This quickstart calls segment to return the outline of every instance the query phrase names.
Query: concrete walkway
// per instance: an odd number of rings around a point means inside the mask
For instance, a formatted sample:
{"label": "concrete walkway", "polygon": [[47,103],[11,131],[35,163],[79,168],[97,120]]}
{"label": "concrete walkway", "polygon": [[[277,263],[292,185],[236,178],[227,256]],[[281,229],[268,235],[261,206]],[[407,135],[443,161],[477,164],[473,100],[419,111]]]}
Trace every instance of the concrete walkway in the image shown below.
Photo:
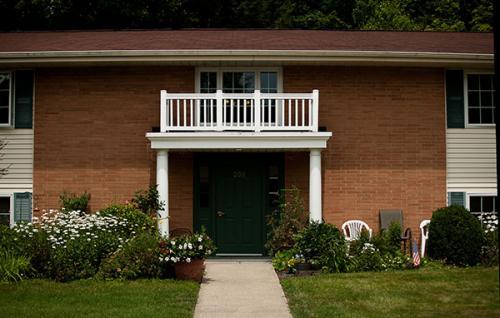
{"label": "concrete walkway", "polygon": [[269,317],[291,317],[285,297],[278,279],[269,260],[235,259],[229,260],[207,260],[205,277],[202,283],[198,300],[195,310],[194,318],[217,317],[250,317],[254,318]]}

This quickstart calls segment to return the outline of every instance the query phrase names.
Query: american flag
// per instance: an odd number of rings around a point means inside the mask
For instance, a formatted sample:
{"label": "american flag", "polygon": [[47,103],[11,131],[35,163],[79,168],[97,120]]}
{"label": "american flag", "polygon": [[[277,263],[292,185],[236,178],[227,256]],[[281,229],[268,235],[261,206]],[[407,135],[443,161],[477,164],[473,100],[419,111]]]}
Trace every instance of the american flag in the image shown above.
{"label": "american flag", "polygon": [[415,268],[420,266],[420,258],[419,254],[418,247],[416,240],[413,240],[412,249],[413,267]]}

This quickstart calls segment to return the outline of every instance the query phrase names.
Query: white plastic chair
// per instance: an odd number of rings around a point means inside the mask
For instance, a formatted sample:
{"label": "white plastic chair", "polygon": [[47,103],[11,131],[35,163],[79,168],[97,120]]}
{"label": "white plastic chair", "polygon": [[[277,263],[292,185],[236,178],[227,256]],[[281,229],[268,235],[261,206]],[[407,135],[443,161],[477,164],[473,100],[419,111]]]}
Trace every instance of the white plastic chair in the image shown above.
{"label": "white plastic chair", "polygon": [[421,257],[424,257],[426,248],[426,241],[428,240],[428,236],[429,232],[428,230],[430,222],[430,220],[424,220],[420,223],[421,237]]}
{"label": "white plastic chair", "polygon": [[358,220],[350,220],[348,221],[347,221],[342,225],[342,229],[345,237],[347,241],[351,241],[355,240],[359,238],[363,229],[363,228],[367,230],[369,234],[369,238],[371,238],[372,234],[372,230],[365,222]]}

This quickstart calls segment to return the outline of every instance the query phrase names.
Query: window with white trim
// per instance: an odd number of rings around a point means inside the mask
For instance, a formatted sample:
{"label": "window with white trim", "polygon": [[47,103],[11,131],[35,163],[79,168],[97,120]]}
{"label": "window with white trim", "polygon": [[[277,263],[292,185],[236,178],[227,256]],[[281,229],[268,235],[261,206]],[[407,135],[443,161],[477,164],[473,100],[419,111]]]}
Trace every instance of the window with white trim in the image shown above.
{"label": "window with white trim", "polygon": [[[240,69],[223,69],[199,69],[197,86],[200,93],[215,93],[217,89],[221,89],[225,93],[253,93],[257,89],[264,93],[279,93],[281,85],[281,74],[279,70],[274,68],[270,69],[263,68],[261,69],[246,68]],[[239,113],[240,119],[236,118],[238,112],[233,112],[233,121],[243,122],[244,120],[251,121],[251,105],[249,101],[237,100],[230,101],[229,99],[225,101],[226,113],[226,121],[231,122],[231,114],[230,109],[235,107],[240,109]],[[276,113],[275,110],[276,104],[276,100],[263,100],[262,117],[262,123],[275,122]],[[205,112],[207,119],[208,123],[216,116],[215,101],[211,103],[201,102],[200,122],[205,122]],[[237,105],[231,105],[232,102]]]}
{"label": "window with white trim", "polygon": [[0,126],[7,126],[11,124],[11,120],[12,98],[11,99],[12,93],[12,76],[10,72],[0,72]]}
{"label": "window with white trim", "polygon": [[468,123],[473,125],[480,124],[495,124],[495,99],[494,76],[493,74],[474,74],[470,73],[466,75],[466,85],[467,89],[466,93],[467,101],[467,111]]}
{"label": "window with white trim", "polygon": [[11,221],[11,198],[8,196],[3,196],[1,197],[0,198],[0,225],[10,225]]}
{"label": "window with white trim", "polygon": [[497,208],[495,205],[495,196],[477,195],[472,195],[470,196],[469,197],[469,211],[473,214],[480,215],[484,213],[497,213]]}

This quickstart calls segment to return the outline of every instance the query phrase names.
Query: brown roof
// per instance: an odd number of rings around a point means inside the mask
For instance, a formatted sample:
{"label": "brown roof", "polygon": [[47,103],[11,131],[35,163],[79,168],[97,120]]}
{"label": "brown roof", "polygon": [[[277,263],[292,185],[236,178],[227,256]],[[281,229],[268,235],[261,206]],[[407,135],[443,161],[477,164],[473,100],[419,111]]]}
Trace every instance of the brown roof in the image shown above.
{"label": "brown roof", "polygon": [[381,51],[406,52],[480,53],[493,54],[493,33],[415,32],[353,31],[292,30],[208,30],[149,30],[109,31],[67,31],[45,32],[22,32],[0,33],[0,52],[72,51],[119,50],[281,50]]}

